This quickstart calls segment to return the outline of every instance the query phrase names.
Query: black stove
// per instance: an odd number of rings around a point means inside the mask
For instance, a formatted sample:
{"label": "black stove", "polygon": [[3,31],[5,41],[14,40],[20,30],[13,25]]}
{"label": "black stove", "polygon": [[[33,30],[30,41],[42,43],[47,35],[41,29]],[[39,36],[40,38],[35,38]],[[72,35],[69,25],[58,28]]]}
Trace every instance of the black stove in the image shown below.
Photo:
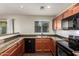
{"label": "black stove", "polygon": [[68,43],[70,48],[74,50],[75,51],[79,51],[79,36],[77,36],[69,35],[69,42]]}

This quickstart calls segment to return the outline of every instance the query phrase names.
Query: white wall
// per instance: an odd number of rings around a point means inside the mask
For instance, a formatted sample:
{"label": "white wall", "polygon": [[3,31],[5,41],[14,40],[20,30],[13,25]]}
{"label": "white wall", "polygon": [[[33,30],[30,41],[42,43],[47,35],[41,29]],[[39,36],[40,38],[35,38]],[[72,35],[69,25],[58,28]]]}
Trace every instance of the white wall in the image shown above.
{"label": "white wall", "polygon": [[[19,32],[18,31],[21,33],[26,34],[35,34],[34,31],[34,21],[37,20],[48,20],[50,22],[49,25],[49,33],[52,34],[53,34],[52,27],[52,17],[39,16],[18,16],[17,18],[16,16],[15,25],[15,32]],[[19,28],[18,29],[18,27],[19,27]]]}
{"label": "white wall", "polygon": [[52,21],[53,17],[49,16],[30,16],[16,15],[9,15],[11,16],[7,15],[9,16],[3,16],[3,18],[8,18],[6,19],[12,18],[16,19],[14,21],[15,24],[14,25],[15,29],[14,27],[15,31],[14,29],[15,32],[19,32],[23,34],[36,34],[38,33],[34,33],[34,21],[37,20],[45,20],[49,21],[49,33],[45,33],[48,34],[54,34],[52,28]]}
{"label": "white wall", "polygon": [[12,24],[13,19],[12,18],[8,18],[10,19],[7,19],[7,35],[9,33],[13,33],[13,22]]}
{"label": "white wall", "polygon": [[[36,34],[38,33],[34,33],[34,21],[37,20],[48,20],[50,22],[49,27],[49,33],[45,33],[48,34],[54,34],[54,33],[52,29],[52,21],[53,17],[49,16],[28,16],[14,15],[11,15],[7,16],[1,16],[0,18],[7,18],[5,19],[14,18],[15,20],[15,25],[14,23],[15,27],[15,32],[19,32],[23,34]],[[79,36],[79,30],[58,30],[57,29],[56,34],[66,37],[68,37],[70,35],[75,35]]]}

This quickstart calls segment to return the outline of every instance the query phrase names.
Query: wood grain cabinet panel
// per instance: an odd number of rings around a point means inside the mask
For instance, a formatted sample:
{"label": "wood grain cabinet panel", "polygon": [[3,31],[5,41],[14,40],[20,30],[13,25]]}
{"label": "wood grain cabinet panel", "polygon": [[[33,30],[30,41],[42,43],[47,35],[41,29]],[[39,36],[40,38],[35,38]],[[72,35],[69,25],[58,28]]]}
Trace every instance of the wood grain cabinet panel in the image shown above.
{"label": "wood grain cabinet panel", "polygon": [[66,18],[72,15],[73,15],[73,11],[71,7],[70,9],[69,9],[62,14],[64,14],[63,18]]}
{"label": "wood grain cabinet panel", "polygon": [[43,51],[45,52],[49,52],[50,50],[50,46],[51,48],[50,43],[50,39],[44,39],[43,44]]}
{"label": "wood grain cabinet panel", "polygon": [[56,42],[53,38],[51,41],[51,47],[52,45],[51,49],[52,55],[56,55]]}
{"label": "wood grain cabinet panel", "polygon": [[24,51],[24,41],[22,40],[20,41],[9,48],[1,54],[0,55],[3,56],[19,56],[23,55]]}
{"label": "wood grain cabinet panel", "polygon": [[36,39],[35,44],[35,48],[36,52],[42,52],[43,50],[42,51],[43,46],[43,42],[42,44],[43,40],[41,39]]}
{"label": "wood grain cabinet panel", "polygon": [[23,55],[24,53],[24,40],[22,40],[18,42],[17,54],[19,56]]}
{"label": "wood grain cabinet panel", "polygon": [[60,30],[61,28],[61,24],[62,16],[64,15],[61,15],[57,17],[56,22],[57,22],[56,25],[57,30]]}
{"label": "wood grain cabinet panel", "polygon": [[79,13],[79,4],[76,4],[73,8],[73,15],[77,13]]}
{"label": "wood grain cabinet panel", "polygon": [[39,38],[41,39],[36,39],[36,45],[35,43],[36,47],[36,52],[51,52],[51,51],[53,47],[52,42],[50,38],[42,38],[44,39]]}
{"label": "wood grain cabinet panel", "polygon": [[57,23],[55,18],[54,20],[53,20],[53,25],[52,25],[54,30],[58,29],[57,28],[56,26],[58,25],[56,24]]}
{"label": "wood grain cabinet panel", "polygon": [[16,48],[17,48],[17,44],[14,45],[2,53],[1,56],[10,56],[11,52]]}

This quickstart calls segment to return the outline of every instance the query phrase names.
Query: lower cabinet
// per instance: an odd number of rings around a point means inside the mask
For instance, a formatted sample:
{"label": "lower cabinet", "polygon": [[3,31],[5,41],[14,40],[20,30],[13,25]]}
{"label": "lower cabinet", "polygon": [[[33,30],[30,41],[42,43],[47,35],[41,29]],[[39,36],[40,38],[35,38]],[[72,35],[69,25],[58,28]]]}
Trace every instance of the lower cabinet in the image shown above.
{"label": "lower cabinet", "polygon": [[20,41],[8,49],[2,53],[1,52],[0,56],[20,56],[24,54],[24,40],[22,40]]}
{"label": "lower cabinet", "polygon": [[48,52],[50,52],[51,46],[50,42],[51,44],[51,39],[44,39],[43,44],[43,51]]}
{"label": "lower cabinet", "polygon": [[40,38],[38,39],[36,39],[35,46],[36,52],[51,52],[53,56],[54,54],[55,56],[56,50],[56,41],[55,43],[54,39],[48,38],[41,38],[43,39]]}
{"label": "lower cabinet", "polygon": [[36,45],[35,43],[36,47],[35,45],[36,49],[36,52],[49,52],[50,51],[52,46],[51,43],[52,43],[50,38],[38,38],[40,39],[36,39]]}
{"label": "lower cabinet", "polygon": [[35,51],[38,52],[42,52],[43,50],[43,42],[42,41],[44,40],[40,39],[36,39],[35,42]]}
{"label": "lower cabinet", "polygon": [[53,39],[51,39],[51,50],[50,48],[52,55],[56,55],[56,41]]}
{"label": "lower cabinet", "polygon": [[[50,38],[39,38],[35,39],[35,44],[31,44],[35,46],[35,48],[34,46],[35,52],[51,52],[53,56],[54,54],[55,56],[56,48],[56,44],[54,40]],[[24,47],[29,45],[24,44],[26,43],[25,40],[22,40],[18,42],[6,50],[0,54],[0,56],[22,56],[25,52],[26,48]]]}

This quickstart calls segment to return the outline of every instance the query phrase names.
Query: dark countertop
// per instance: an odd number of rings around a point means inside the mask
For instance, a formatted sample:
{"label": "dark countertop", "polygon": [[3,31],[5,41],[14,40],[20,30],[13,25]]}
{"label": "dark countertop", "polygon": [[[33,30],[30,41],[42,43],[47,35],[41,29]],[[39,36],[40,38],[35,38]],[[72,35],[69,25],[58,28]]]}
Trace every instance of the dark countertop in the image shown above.
{"label": "dark countertop", "polygon": [[[57,35],[51,35],[53,36],[48,36],[43,38],[51,38],[58,42],[60,44],[65,47],[71,51],[77,56],[79,56],[79,51],[75,51],[70,48],[69,49],[68,42],[68,38]],[[19,36],[21,35],[17,36],[19,35],[12,37],[8,38],[3,42],[6,43],[7,43],[15,39],[19,38],[42,38],[39,36],[26,36],[28,37],[24,36]],[[15,40],[15,41],[16,41],[17,40]],[[4,44],[3,43],[3,45],[4,45]]]}
{"label": "dark countertop", "polygon": [[63,40],[64,41],[57,41],[57,43],[68,49],[73,52],[73,51],[75,51],[70,48],[69,47],[68,42]]}
{"label": "dark countertop", "polygon": [[61,41],[57,41],[57,43],[61,45],[70,51],[76,56],[79,56],[79,51],[75,51],[69,47],[68,42],[63,40]]}
{"label": "dark countertop", "polygon": [[58,43],[72,52],[75,56],[79,56],[79,51],[75,51],[69,47],[68,42],[69,42],[68,38],[69,39],[68,37],[64,37],[59,35],[54,35],[56,42]]}

